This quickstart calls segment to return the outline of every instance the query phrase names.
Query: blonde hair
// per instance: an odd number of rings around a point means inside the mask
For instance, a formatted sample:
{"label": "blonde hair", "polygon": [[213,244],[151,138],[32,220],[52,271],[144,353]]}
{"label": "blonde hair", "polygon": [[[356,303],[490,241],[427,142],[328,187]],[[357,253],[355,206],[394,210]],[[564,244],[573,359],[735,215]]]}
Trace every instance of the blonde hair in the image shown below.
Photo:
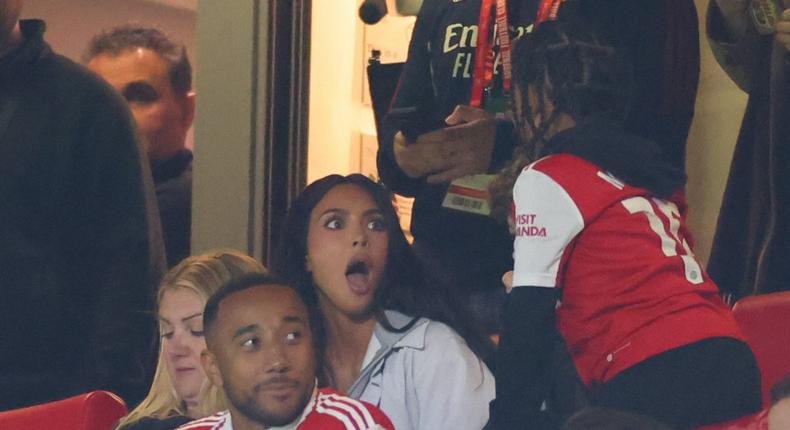
{"label": "blonde hair", "polygon": [[[205,301],[223,285],[248,274],[269,272],[262,264],[249,256],[234,250],[215,250],[196,256],[186,258],[167,272],[162,279],[157,295],[157,304],[160,305],[165,292],[179,288],[191,290]],[[177,415],[186,415],[186,403],[177,396],[163,358],[163,350],[160,344],[159,356],[154,378],[148,394],[136,408],[120,420],[117,429],[121,429],[145,418],[165,419]],[[220,389],[214,385],[206,378],[200,391],[197,412],[202,417],[226,409],[226,401]]]}

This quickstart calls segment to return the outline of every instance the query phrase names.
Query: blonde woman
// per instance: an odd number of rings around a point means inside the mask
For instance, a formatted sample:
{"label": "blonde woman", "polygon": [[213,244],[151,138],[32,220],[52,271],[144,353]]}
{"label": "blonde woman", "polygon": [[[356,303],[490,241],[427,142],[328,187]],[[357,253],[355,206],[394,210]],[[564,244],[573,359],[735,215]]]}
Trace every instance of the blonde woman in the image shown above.
{"label": "blonde woman", "polygon": [[147,430],[170,429],[196,418],[204,417],[224,408],[224,401],[218,389],[209,383],[200,364],[200,355],[205,346],[202,323],[203,309],[208,298],[224,284],[250,273],[263,273],[267,271],[263,265],[252,258],[236,251],[228,250],[218,250],[187,258],[170,270],[163,278],[157,295],[158,315],[161,339],[160,352],[156,371],[150,391],[142,403],[121,420],[118,426],[119,430]]}

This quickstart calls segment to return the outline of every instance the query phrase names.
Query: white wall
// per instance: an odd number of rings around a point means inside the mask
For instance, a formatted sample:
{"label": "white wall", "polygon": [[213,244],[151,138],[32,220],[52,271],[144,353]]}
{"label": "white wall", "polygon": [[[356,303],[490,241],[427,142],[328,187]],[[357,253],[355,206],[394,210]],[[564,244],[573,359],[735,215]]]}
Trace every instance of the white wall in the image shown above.
{"label": "white wall", "polygon": [[[101,30],[130,22],[159,28],[167,33],[176,41],[185,45],[194,69],[196,72],[197,56],[195,36],[196,0],[24,0],[22,18],[33,18],[44,19],[47,25],[45,39],[56,52],[79,62],[84,51],[91,38]],[[193,134],[191,129],[186,141],[189,148],[193,147]]]}
{"label": "white wall", "polygon": [[361,72],[362,68],[361,23],[357,16],[357,0],[325,0],[312,2],[310,62],[310,97],[308,143],[308,183],[332,173],[347,174],[357,168],[358,152],[360,138],[358,122],[361,106]]}
{"label": "white wall", "polygon": [[46,39],[57,52],[78,61],[90,38],[101,30],[109,27],[131,22],[155,26],[163,30],[186,46],[193,64],[196,62],[195,35],[195,10],[189,8],[190,1],[176,3],[171,0],[171,4],[182,4],[183,7],[168,6],[165,2],[158,2],[141,0],[25,0],[22,12],[22,18],[43,18],[47,23]]}
{"label": "white wall", "polygon": [[204,57],[212,60],[202,62],[196,82],[198,97],[196,116],[196,144],[193,181],[192,250],[196,253],[219,247],[227,247],[242,250],[260,259],[262,241],[263,191],[266,178],[263,144],[267,134],[263,115],[267,88],[266,70],[268,39],[268,32],[256,32],[256,28],[264,28],[269,16],[267,3],[254,0],[200,0],[198,11],[198,42]]}
{"label": "white wall", "polygon": [[689,205],[689,225],[696,238],[695,252],[702,262],[706,263],[708,259],[734,147],[746,103],[746,94],[739,90],[722,70],[714,58],[705,35],[704,21],[708,0],[695,0],[700,20],[701,76],[694,120],[688,142],[687,153],[687,170],[688,174],[687,197]]}

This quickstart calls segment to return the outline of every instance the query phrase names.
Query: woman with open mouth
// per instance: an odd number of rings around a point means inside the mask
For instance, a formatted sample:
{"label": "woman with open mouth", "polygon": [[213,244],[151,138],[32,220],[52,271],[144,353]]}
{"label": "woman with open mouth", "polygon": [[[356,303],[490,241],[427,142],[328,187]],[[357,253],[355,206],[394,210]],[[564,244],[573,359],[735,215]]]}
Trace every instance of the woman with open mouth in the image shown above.
{"label": "woman with open mouth", "polygon": [[440,281],[429,279],[414,257],[400,227],[389,192],[363,175],[331,175],[309,185],[295,201],[287,219],[277,269],[299,289],[318,321],[315,327],[322,373],[320,382],[380,407],[399,430],[452,428],[457,429],[482,429],[488,418],[488,404],[494,395],[494,379],[485,362],[494,350],[491,341],[459,309]]}

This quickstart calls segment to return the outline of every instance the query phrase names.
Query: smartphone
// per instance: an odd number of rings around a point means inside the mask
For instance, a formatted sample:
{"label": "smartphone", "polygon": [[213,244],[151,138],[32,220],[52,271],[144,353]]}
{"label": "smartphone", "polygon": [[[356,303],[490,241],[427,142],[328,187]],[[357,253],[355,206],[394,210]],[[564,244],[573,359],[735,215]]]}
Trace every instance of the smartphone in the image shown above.
{"label": "smartphone", "polygon": [[389,121],[410,141],[416,140],[418,136],[448,126],[445,122],[434,118],[435,113],[419,107],[419,106],[404,107],[392,108],[387,115],[387,121]]}

